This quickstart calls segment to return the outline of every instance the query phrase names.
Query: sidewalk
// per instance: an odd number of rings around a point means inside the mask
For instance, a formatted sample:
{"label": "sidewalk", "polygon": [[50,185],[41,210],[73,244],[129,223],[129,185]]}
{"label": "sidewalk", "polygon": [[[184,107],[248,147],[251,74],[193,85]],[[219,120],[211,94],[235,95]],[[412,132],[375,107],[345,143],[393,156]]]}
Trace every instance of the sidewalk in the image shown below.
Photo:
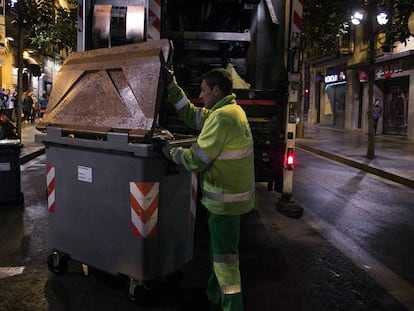
{"label": "sidewalk", "polygon": [[[342,163],[368,172],[410,187],[414,189],[414,142],[407,141],[405,137],[385,135],[379,135],[375,136],[375,158],[371,161],[366,158],[368,136],[356,130],[352,131],[326,126],[305,124],[305,129],[304,138],[296,138],[296,146],[301,149],[309,151]],[[22,141],[23,147],[21,153],[21,163],[25,163],[45,152],[44,144],[34,143],[34,137],[37,132],[34,124],[22,124]]]}
{"label": "sidewalk", "polygon": [[414,189],[414,142],[407,141],[406,137],[386,135],[375,135],[375,156],[373,160],[366,159],[368,140],[368,136],[357,130],[353,131],[326,126],[305,124],[304,138],[296,138],[296,146],[301,149],[313,152],[322,156],[365,171],[407,186]]}
{"label": "sidewalk", "polygon": [[45,153],[45,146],[39,143],[35,143],[35,134],[41,133],[35,129],[35,124],[26,124],[22,123],[21,138],[21,142],[23,146],[21,150],[20,157],[21,165],[40,155]]}

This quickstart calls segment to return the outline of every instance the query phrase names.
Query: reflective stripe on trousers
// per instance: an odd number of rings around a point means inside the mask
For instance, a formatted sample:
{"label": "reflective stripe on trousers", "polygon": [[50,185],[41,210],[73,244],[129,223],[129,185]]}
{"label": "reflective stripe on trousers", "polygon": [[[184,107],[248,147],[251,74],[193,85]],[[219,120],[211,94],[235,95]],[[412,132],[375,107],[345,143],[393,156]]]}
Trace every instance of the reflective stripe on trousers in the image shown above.
{"label": "reflective stripe on trousers", "polygon": [[[213,263],[217,278],[218,278],[220,287],[223,294],[235,294],[241,292],[241,287],[240,283],[236,284],[228,285],[222,284],[226,282],[224,279],[227,279],[227,283],[231,278],[234,278],[234,275],[229,274],[229,271],[237,271],[236,275],[239,275],[238,269],[239,263],[239,258],[238,254],[213,254]],[[219,277],[221,276],[227,276],[225,277]],[[237,280],[240,280],[239,276]]]}

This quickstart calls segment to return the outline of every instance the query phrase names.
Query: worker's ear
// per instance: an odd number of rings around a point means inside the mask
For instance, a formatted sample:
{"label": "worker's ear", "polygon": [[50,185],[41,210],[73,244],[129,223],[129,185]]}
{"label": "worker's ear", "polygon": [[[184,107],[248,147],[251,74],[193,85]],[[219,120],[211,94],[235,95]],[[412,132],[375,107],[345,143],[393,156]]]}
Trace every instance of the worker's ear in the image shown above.
{"label": "worker's ear", "polygon": [[216,96],[220,96],[222,95],[222,91],[220,87],[216,85],[213,87],[213,94]]}

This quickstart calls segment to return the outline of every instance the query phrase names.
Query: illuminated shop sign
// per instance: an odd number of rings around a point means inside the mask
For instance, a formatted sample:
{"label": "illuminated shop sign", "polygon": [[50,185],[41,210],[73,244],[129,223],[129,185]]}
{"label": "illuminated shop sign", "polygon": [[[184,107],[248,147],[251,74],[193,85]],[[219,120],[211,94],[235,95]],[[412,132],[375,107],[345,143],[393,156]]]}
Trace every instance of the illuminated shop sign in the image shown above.
{"label": "illuminated shop sign", "polygon": [[345,73],[341,71],[339,74],[327,74],[325,77],[324,82],[327,83],[331,83],[343,81],[346,81],[346,77]]}
{"label": "illuminated shop sign", "polygon": [[[375,69],[375,79],[390,78],[392,78],[394,74],[401,73],[403,70],[403,63],[401,60],[397,60],[399,61],[393,62],[385,63],[377,65]],[[362,82],[367,82],[368,80],[368,74],[366,70],[367,69],[359,69],[359,81]]]}
{"label": "illuminated shop sign", "polygon": [[398,73],[403,71],[401,62],[396,62],[392,63],[384,64],[382,65],[377,67],[375,73],[376,74],[376,78],[391,78],[393,74]]}

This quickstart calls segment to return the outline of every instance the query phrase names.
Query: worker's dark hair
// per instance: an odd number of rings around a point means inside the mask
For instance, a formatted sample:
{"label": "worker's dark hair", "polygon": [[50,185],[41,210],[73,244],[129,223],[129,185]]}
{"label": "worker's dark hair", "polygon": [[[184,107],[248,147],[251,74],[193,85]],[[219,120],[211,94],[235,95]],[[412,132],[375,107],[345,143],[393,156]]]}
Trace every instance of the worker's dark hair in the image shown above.
{"label": "worker's dark hair", "polygon": [[223,91],[224,95],[228,95],[232,93],[233,82],[232,79],[231,75],[228,71],[223,68],[215,68],[203,75],[202,79],[205,80],[207,85],[211,88],[215,86],[217,86]]}

